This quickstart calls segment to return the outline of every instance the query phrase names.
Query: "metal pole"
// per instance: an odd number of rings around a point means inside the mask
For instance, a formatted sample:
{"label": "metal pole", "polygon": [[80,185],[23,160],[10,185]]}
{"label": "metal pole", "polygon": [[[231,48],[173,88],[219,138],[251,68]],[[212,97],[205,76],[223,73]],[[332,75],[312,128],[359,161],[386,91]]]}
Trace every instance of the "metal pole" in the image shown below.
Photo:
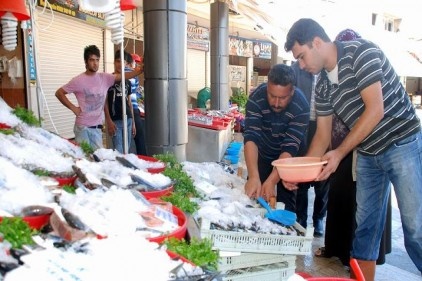
{"label": "metal pole", "polygon": [[[122,81],[121,79],[122,97],[122,110],[123,130],[123,150],[124,154],[128,154],[128,136],[127,125],[126,104],[126,91],[125,78],[125,74],[124,67],[125,69],[124,50],[123,37],[120,46],[121,71],[121,75]],[[121,27],[123,30],[123,25]]]}

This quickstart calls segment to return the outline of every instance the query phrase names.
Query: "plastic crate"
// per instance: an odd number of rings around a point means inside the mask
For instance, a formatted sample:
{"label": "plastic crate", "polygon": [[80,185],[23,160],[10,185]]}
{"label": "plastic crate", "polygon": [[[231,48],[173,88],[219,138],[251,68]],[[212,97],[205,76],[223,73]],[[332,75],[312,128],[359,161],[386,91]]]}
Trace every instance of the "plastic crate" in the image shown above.
{"label": "plastic crate", "polygon": [[285,235],[268,234],[227,231],[210,229],[210,222],[203,219],[201,223],[201,238],[207,238],[211,240],[214,248],[223,251],[247,252],[254,253],[280,254],[291,255],[306,255],[311,253],[313,237],[313,228],[304,229],[300,224],[296,223],[293,225],[296,229],[305,234],[305,236]]}
{"label": "plastic crate", "polygon": [[218,269],[223,272],[225,271],[244,268],[252,267],[257,266],[268,265],[276,263],[284,263],[288,267],[295,266],[296,256],[294,255],[267,254],[247,253],[242,253],[239,255],[233,255],[220,257],[218,265]]}
{"label": "plastic crate", "polygon": [[269,265],[262,266],[258,266],[247,268],[228,271],[222,278],[223,281],[264,281],[285,281],[289,279],[295,273],[296,265],[286,267],[285,263],[277,263]]}

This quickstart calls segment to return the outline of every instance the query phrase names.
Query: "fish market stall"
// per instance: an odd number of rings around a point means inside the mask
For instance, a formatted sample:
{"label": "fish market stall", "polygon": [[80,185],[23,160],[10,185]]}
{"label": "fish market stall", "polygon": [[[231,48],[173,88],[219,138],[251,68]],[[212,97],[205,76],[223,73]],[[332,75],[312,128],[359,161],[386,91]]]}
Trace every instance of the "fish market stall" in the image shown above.
{"label": "fish market stall", "polygon": [[[119,280],[147,280],[153,275],[155,280],[250,280],[256,278],[263,280],[285,280],[294,274],[296,255],[309,254],[313,231],[301,228],[297,223],[290,225],[276,224],[265,217],[265,209],[244,194],[245,179],[237,176],[225,163],[207,162],[198,163],[187,161],[178,164],[168,155],[147,159],[131,154],[121,154],[111,149],[100,149],[88,153],[78,146],[38,127],[21,122],[0,99],[0,145],[8,148],[0,150],[0,233],[3,226],[21,223],[20,218],[39,217],[48,218],[37,225],[23,223],[28,239],[24,241],[15,241],[13,237],[4,233],[4,240],[0,241],[0,262],[8,269],[1,273],[6,281],[28,280],[31,275],[43,280],[99,280],[103,278]],[[184,243],[186,238],[192,248],[199,243],[209,247],[207,256],[198,250],[201,257],[208,256],[211,260],[192,262],[193,257],[187,252],[177,252],[175,257],[167,251],[168,247]],[[60,184],[55,178],[72,178],[71,184]]]}

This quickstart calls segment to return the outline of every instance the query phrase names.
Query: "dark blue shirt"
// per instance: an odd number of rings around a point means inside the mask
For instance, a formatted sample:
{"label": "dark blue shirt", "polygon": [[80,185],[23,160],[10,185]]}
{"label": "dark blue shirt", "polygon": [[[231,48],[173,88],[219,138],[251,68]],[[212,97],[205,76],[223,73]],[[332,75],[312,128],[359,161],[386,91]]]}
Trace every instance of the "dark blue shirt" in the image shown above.
{"label": "dark blue shirt", "polygon": [[272,110],[268,102],[267,95],[267,84],[263,83],[249,97],[246,107],[246,111],[244,137],[244,143],[252,141],[257,145],[259,154],[265,159],[271,161],[279,158],[280,153],[287,152],[296,157],[299,153],[302,153],[306,146],[305,140],[307,128],[309,121],[309,103],[300,89],[296,88],[290,103],[284,111],[277,113]]}

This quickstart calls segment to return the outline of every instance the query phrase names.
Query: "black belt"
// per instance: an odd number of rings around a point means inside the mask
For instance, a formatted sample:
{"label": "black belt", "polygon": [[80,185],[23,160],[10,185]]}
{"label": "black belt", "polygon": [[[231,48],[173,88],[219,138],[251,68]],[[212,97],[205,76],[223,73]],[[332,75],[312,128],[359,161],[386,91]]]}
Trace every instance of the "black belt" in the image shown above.
{"label": "black belt", "polygon": [[97,125],[95,126],[90,126],[87,128],[98,129],[102,129],[103,127],[103,125]]}

